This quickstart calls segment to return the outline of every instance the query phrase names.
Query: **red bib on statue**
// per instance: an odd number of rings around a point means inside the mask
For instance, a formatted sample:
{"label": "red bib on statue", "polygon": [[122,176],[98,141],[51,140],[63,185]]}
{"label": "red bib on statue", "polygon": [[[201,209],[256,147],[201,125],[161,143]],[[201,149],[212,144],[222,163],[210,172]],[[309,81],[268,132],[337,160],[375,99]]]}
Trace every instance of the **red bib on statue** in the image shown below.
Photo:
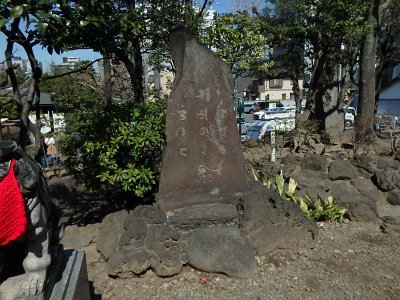
{"label": "red bib on statue", "polygon": [[27,219],[25,207],[25,201],[18,184],[14,171],[15,160],[12,160],[8,174],[0,181],[0,246],[3,246],[17,239],[25,234],[27,226]]}

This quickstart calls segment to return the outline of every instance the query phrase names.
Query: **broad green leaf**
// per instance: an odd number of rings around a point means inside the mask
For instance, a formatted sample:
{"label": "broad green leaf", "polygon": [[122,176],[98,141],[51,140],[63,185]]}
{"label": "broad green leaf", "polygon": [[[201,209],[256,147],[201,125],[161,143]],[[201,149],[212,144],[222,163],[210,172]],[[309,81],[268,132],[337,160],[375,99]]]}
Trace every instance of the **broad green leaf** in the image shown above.
{"label": "broad green leaf", "polygon": [[81,26],[85,26],[89,24],[90,23],[86,20],[81,20],[80,23]]}
{"label": "broad green leaf", "polygon": [[37,26],[37,28],[39,35],[40,35],[44,36],[46,32],[46,30],[48,26],[48,24],[44,22],[39,22]]}
{"label": "broad green leaf", "polygon": [[19,6],[13,6],[10,12],[10,16],[11,18],[15,18],[19,17],[23,14],[24,10],[22,5],[17,5]]}
{"label": "broad green leaf", "polygon": [[7,24],[7,19],[0,19],[0,27],[2,27]]}

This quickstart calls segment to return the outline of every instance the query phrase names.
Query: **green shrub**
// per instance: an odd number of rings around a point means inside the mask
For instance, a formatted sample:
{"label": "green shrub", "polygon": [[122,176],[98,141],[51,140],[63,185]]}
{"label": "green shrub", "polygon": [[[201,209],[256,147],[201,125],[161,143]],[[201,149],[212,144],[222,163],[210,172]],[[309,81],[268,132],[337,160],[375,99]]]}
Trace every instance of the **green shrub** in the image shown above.
{"label": "green shrub", "polygon": [[285,180],[282,171],[275,176],[275,180],[268,179],[262,171],[256,171],[253,169],[254,178],[259,181],[263,182],[263,185],[270,189],[270,188],[274,187],[275,191],[282,197],[297,204],[301,208],[305,215],[317,221],[342,221],[343,217],[347,210],[343,207],[334,203],[332,195],[324,199],[318,195],[316,200],[312,199],[307,193],[303,198],[295,194],[297,183],[293,178],[290,178],[286,187]]}
{"label": "green shrub", "polygon": [[[117,192],[119,198],[124,197],[126,201],[133,198],[143,198],[156,187],[158,177],[163,145],[165,141],[165,121],[166,101],[161,101],[135,104],[129,103],[121,105],[114,105],[108,110],[98,109],[99,105],[89,105],[66,118],[67,124],[67,131],[61,142],[63,154],[67,156],[66,164],[69,170],[87,187],[96,190],[102,190],[106,192]],[[73,137],[72,132],[79,132],[79,140]]]}

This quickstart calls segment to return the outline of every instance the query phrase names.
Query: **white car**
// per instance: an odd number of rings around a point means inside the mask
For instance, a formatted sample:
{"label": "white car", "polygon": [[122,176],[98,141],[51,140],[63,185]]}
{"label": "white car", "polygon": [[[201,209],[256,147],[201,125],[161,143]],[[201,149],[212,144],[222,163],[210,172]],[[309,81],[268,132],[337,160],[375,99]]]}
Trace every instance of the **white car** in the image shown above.
{"label": "white car", "polygon": [[295,107],[290,106],[287,107],[277,107],[269,108],[264,111],[257,112],[253,114],[253,119],[258,120],[270,119],[283,118],[291,118],[295,117]]}
{"label": "white car", "polygon": [[254,104],[253,102],[249,103],[250,102],[245,102],[244,105],[244,113],[249,114],[250,114],[254,113],[255,109],[254,108]]}
{"label": "white car", "polygon": [[351,107],[348,107],[346,112],[345,115],[345,127],[349,127],[353,126],[355,118],[355,117],[357,114],[355,108],[350,106]]}
{"label": "white car", "polygon": [[254,122],[250,128],[248,128],[246,136],[246,140],[262,140],[267,132],[274,131],[276,127],[276,122],[273,120],[269,120],[267,121],[258,121]]}
{"label": "white car", "polygon": [[253,115],[253,119],[256,120],[260,120],[265,113],[265,111],[256,111],[258,112],[254,112]]}

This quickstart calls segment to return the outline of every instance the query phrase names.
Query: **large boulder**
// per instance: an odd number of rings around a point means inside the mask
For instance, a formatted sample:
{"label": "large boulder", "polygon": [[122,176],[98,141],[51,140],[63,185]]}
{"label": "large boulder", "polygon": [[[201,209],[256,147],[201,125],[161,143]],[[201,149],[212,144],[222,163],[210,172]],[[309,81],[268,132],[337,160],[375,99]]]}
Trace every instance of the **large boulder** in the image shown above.
{"label": "large boulder", "polygon": [[398,170],[400,166],[400,161],[394,159],[390,157],[380,157],[377,161],[376,165],[378,169],[393,168],[391,169]]}
{"label": "large boulder", "polygon": [[329,193],[332,182],[329,180],[328,175],[324,172],[297,168],[292,174],[291,177],[297,181],[297,195],[303,196],[307,193],[310,197],[315,198],[319,195],[325,197]]}
{"label": "large boulder", "polygon": [[375,173],[376,169],[376,164],[375,160],[371,157],[367,156],[355,156],[351,161],[354,166],[367,172],[372,175],[373,174]]}
{"label": "large boulder", "polygon": [[257,264],[255,258],[255,254],[251,245],[248,240],[242,237],[239,229],[231,227],[211,227],[209,228],[204,228],[194,231],[188,241],[188,262],[191,266],[204,271],[222,273],[232,277],[243,278],[248,278],[254,275],[257,270]]}
{"label": "large boulder", "polygon": [[99,237],[96,245],[97,249],[103,256],[107,260],[115,251],[119,245],[121,232],[123,231],[125,218],[128,214],[128,211],[118,211],[120,212],[113,213],[106,216],[103,220],[101,224]]}
{"label": "large boulder", "polygon": [[[103,253],[105,257],[109,256],[107,263],[108,271],[110,275],[121,277],[127,277],[130,273],[141,274],[151,267],[158,276],[170,276],[178,274],[181,270],[183,266],[184,258],[181,249],[180,233],[175,227],[167,224],[167,218],[164,212],[156,207],[147,205],[140,206],[118,221],[118,227],[120,231],[113,234],[120,237],[117,243],[113,242],[113,247],[114,251],[110,254],[111,246],[99,249],[102,252],[106,251],[107,256]],[[109,221],[108,226],[110,227]]]}
{"label": "large boulder", "polygon": [[390,167],[386,167],[383,169],[377,169],[375,173],[373,179],[378,188],[383,191],[390,191],[396,188],[400,188],[400,175],[398,171]]}
{"label": "large boulder", "polygon": [[313,152],[307,152],[304,157],[302,163],[302,168],[305,169],[317,171],[326,172],[329,164],[329,162],[326,156],[321,155],[312,153]]}
{"label": "large boulder", "polygon": [[400,233],[400,218],[386,217],[387,218],[383,218],[381,226],[382,231],[389,234],[394,234],[399,235]]}
{"label": "large boulder", "polygon": [[263,255],[277,249],[289,249],[310,248],[314,246],[318,237],[318,228],[312,220],[308,219],[297,205],[280,197],[274,192],[265,188],[258,182],[252,182],[252,188],[250,192],[246,193],[238,204],[240,225],[241,230],[244,236],[248,239],[258,255]]}
{"label": "large boulder", "polygon": [[360,193],[362,195],[366,197],[371,199],[373,202],[382,201],[386,198],[385,197],[384,193],[377,189],[377,188],[371,180],[364,178],[360,177],[350,181],[350,182]]}
{"label": "large boulder", "polygon": [[156,274],[160,276],[170,276],[179,274],[183,266],[184,255],[181,251],[181,245],[180,234],[174,226],[168,225],[156,225],[152,227],[152,233],[146,245],[147,249],[152,253],[151,262],[151,267]]}
{"label": "large boulder", "polygon": [[395,190],[388,192],[387,197],[387,201],[392,205],[400,206],[400,191],[398,190]]}
{"label": "large boulder", "polygon": [[337,180],[332,183],[331,190],[333,194],[334,200],[348,209],[347,216],[353,221],[370,222],[374,223],[378,222],[377,214],[376,209],[376,205],[372,199],[365,196],[360,193],[357,188],[347,181]]}
{"label": "large boulder", "polygon": [[352,179],[356,178],[360,175],[359,174],[356,168],[352,165],[350,161],[344,160],[335,160],[330,164],[328,173],[331,180],[339,180]]}
{"label": "large boulder", "polygon": [[107,268],[108,274],[114,277],[124,278],[128,278],[132,277],[132,274],[138,275],[143,273],[147,271],[151,266],[151,253],[147,249],[143,247],[139,248],[129,247],[124,247],[126,248],[116,250],[110,257],[107,262]]}
{"label": "large boulder", "polygon": [[281,161],[281,167],[284,174],[290,176],[292,172],[296,169],[296,167],[301,165],[303,159],[302,156],[301,156],[297,154],[288,154],[288,155],[282,158]]}

